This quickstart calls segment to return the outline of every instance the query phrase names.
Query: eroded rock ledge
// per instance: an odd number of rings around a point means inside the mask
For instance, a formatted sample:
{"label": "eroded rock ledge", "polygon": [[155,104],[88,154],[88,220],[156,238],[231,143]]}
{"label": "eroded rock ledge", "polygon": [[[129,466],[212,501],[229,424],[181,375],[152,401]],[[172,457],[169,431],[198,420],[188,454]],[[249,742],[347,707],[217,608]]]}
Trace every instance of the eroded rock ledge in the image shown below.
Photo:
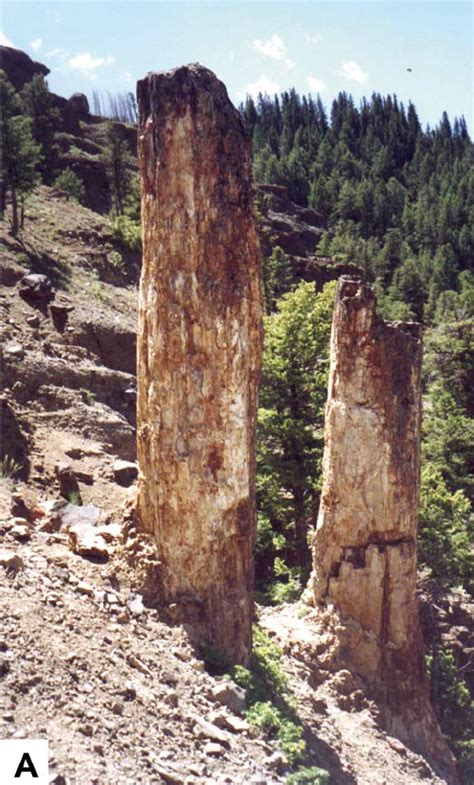
{"label": "eroded rock ledge", "polygon": [[354,277],[344,276],[339,281],[332,326],[330,375],[326,415],[322,497],[313,551],[314,563],[308,594],[314,603],[332,606],[344,624],[344,651],[352,670],[362,676],[382,705],[387,729],[427,757],[440,770],[454,777],[453,760],[441,736],[430,706],[424,667],[424,652],[415,594],[417,517],[419,486],[422,345],[419,325],[412,323],[387,323],[377,315],[373,290]]}
{"label": "eroded rock ledge", "polygon": [[139,155],[142,178],[143,263],[139,300],[138,367],[138,454],[140,470],[137,513],[145,530],[154,534],[158,547],[163,598],[182,619],[201,629],[205,643],[235,662],[248,664],[251,642],[253,565],[252,556],[255,528],[255,466],[254,447],[261,346],[261,314],[259,280],[259,248],[252,209],[250,143],[239,114],[228,98],[225,86],[207,69],[195,64],[164,73],[152,73],[138,83],[139,125]]}

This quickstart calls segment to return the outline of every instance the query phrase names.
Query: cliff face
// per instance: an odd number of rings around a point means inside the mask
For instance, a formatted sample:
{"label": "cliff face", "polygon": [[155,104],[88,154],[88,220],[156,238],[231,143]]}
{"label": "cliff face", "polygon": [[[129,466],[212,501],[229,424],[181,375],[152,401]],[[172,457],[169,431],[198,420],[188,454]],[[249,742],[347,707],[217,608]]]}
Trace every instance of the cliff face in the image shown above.
{"label": "cliff face", "polygon": [[387,324],[376,314],[374,293],[356,278],[341,277],[334,312],[331,345],[331,362],[325,432],[324,476],[320,510],[314,544],[314,568],[309,586],[315,601],[333,606],[346,625],[346,655],[354,670],[364,678],[384,707],[385,723],[389,730],[423,753],[437,765],[451,771],[451,757],[442,740],[430,707],[424,670],[424,653],[415,594],[417,512],[418,506],[421,403],[420,377],[422,350],[418,324]]}
{"label": "cliff face", "polygon": [[259,276],[259,246],[253,219],[250,168],[250,144],[239,115],[229,100],[224,86],[208,69],[195,64],[162,74],[150,74],[138,83],[139,125],[139,157],[142,176],[143,266],[139,299],[138,369],[138,450],[140,473],[137,508],[144,529],[156,535],[163,595],[179,618],[195,623],[203,632],[203,641],[234,662],[247,663],[250,654],[253,574],[252,553],[255,528],[254,476],[255,472],[254,446],[261,347],[261,318]]}

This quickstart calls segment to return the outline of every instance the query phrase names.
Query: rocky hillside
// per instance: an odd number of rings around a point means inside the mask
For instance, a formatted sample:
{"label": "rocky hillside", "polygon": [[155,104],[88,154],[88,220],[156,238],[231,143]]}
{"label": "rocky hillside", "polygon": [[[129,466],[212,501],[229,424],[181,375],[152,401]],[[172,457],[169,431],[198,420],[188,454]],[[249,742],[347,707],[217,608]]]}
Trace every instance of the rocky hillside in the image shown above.
{"label": "rocky hillside", "polygon": [[[16,738],[47,737],[50,743],[52,785],[167,783],[178,785],[275,785],[286,780],[288,765],[274,737],[263,736],[244,719],[245,693],[226,678],[210,675],[189,644],[185,628],[164,622],[153,607],[149,608],[135,588],[136,576],[124,560],[120,527],[96,524],[93,542],[85,536],[92,520],[93,506],[57,505],[57,493],[3,481],[0,520],[2,543],[0,552],[2,621],[0,734]],[[379,728],[377,706],[366,697],[362,683],[342,666],[330,614],[320,617],[298,605],[266,610],[260,614],[260,624],[283,649],[282,673],[287,677],[308,750],[307,765],[326,768],[334,785],[429,785],[442,785],[424,760]],[[136,536],[128,532],[129,547],[137,548]]]}
{"label": "rocky hillside", "polygon": [[[4,320],[3,456],[5,469],[1,487],[3,657],[3,734],[20,736],[48,735],[54,759],[55,784],[81,785],[85,782],[268,783],[285,781],[285,761],[275,741],[261,737],[230,707],[219,704],[221,681],[207,674],[188,643],[185,630],[163,621],[152,607],[144,607],[136,588],[138,579],[127,566],[121,551],[123,507],[133,493],[136,474],[134,433],[136,259],[125,255],[112,237],[105,219],[53,190],[42,186],[29,201],[24,232],[16,241],[3,229],[4,252],[0,299]],[[309,625],[297,605],[284,610],[265,610],[260,621],[284,649],[283,667],[298,698],[298,711],[310,749],[309,763],[329,770],[334,784],[441,782],[422,759],[379,729],[377,709],[331,651],[335,638],[320,619]]]}
{"label": "rocky hillside", "polygon": [[120,475],[120,461],[133,461],[135,456],[134,412],[135,392],[135,328],[137,260],[118,250],[102,218],[51,189],[41,186],[30,200],[27,211],[25,231],[17,241],[3,228],[4,247],[1,304],[5,325],[3,335],[3,394],[4,428],[3,457],[13,459],[20,465],[19,474],[35,489],[51,488],[67,475],[71,478],[63,489],[64,496],[74,494],[86,502],[100,502],[100,506],[113,511],[125,497],[133,472],[120,484],[113,479]]}

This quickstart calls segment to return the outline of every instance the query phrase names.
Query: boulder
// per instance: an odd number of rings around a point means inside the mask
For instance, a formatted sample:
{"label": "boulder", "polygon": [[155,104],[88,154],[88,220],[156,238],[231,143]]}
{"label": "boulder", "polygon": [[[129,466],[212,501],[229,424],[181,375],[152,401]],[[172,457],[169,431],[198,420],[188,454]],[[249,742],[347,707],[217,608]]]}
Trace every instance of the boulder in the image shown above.
{"label": "boulder", "polygon": [[76,505],[82,502],[79,485],[73,469],[69,464],[58,464],[55,468],[56,475],[59,483],[60,494],[66,499],[72,502]]}
{"label": "boulder", "polygon": [[212,699],[225,706],[235,713],[237,714],[241,714],[245,711],[246,703],[245,690],[232,682],[227,680],[223,680],[214,685],[211,689],[211,693]]}
{"label": "boulder", "polygon": [[48,301],[54,298],[54,290],[50,278],[43,274],[30,272],[22,278],[20,282],[20,295],[28,299],[42,301]]}
{"label": "boulder", "polygon": [[57,511],[61,519],[61,531],[68,531],[72,526],[79,525],[87,525],[93,527],[97,526],[102,512],[99,508],[92,504],[87,504],[82,506],[78,506],[70,503],[64,506]]}
{"label": "boulder", "polygon": [[98,533],[95,527],[83,523],[79,523],[70,527],[68,531],[71,550],[81,556],[87,556],[103,558],[109,558],[112,552],[110,547],[102,536]]}

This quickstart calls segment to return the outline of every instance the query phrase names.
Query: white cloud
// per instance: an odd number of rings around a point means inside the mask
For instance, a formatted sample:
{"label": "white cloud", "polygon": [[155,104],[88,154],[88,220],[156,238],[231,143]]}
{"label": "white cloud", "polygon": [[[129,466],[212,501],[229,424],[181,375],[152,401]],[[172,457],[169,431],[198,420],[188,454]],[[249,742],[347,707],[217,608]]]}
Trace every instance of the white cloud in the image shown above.
{"label": "white cloud", "polygon": [[42,45],[42,41],[41,37],[39,37],[31,41],[30,45],[32,49],[36,50],[40,49]]}
{"label": "white cloud", "polygon": [[323,36],[320,34],[314,34],[306,33],[306,31],[303,35],[304,39],[309,43],[313,44],[317,44],[321,42],[323,40]]}
{"label": "white cloud", "polygon": [[326,89],[326,83],[316,77],[312,76],[308,76],[306,80],[309,88],[311,92],[316,93],[321,92]]}
{"label": "white cloud", "polygon": [[350,81],[358,82],[358,83],[362,84],[366,82],[368,77],[368,73],[363,71],[359,65],[356,61],[351,60],[343,63],[340,71],[338,72],[340,76]]}
{"label": "white cloud", "polygon": [[4,33],[0,31],[0,45],[7,46],[5,47],[15,48],[13,44],[7,37]]}
{"label": "white cloud", "polygon": [[248,94],[254,98],[258,97],[259,93],[272,95],[280,91],[280,85],[270,79],[265,75],[261,75],[257,81],[249,84],[239,92],[239,98],[244,99]]}
{"label": "white cloud", "polygon": [[122,75],[123,79],[127,84],[131,84],[133,80],[130,71],[124,71]]}
{"label": "white cloud", "polygon": [[115,58],[109,55],[102,57],[95,57],[89,52],[83,52],[74,56],[67,61],[67,66],[72,69],[80,72],[89,79],[94,80],[96,79],[95,71],[99,68],[113,64],[115,62]]}
{"label": "white cloud", "polygon": [[259,39],[254,39],[249,46],[255,51],[262,55],[283,63],[288,68],[292,68],[296,65],[291,59],[287,57],[287,49],[285,44],[281,37],[274,33],[269,40],[264,41]]}
{"label": "white cloud", "polygon": [[59,48],[55,48],[50,51],[44,54],[45,57],[56,58],[63,60],[68,56],[68,52],[66,50]]}

